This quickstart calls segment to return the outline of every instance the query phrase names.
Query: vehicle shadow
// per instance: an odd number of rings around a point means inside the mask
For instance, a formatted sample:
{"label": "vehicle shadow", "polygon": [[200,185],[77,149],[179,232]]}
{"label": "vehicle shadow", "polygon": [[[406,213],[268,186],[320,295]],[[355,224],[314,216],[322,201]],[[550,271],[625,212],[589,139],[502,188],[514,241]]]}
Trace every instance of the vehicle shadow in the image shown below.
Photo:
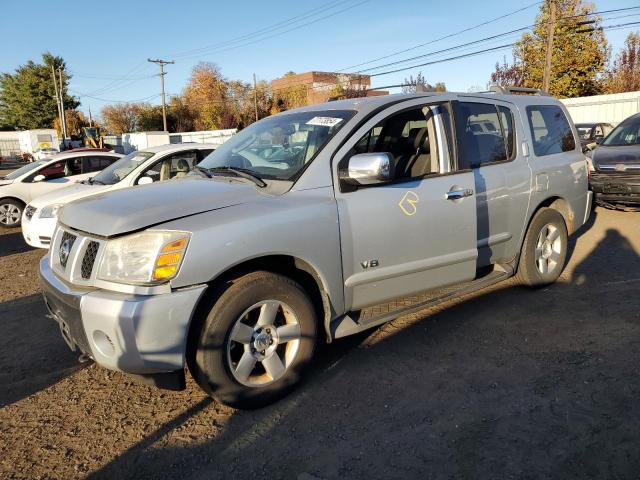
{"label": "vehicle shadow", "polygon": [[184,423],[193,413],[207,408],[211,401],[204,399],[93,474],[93,478],[233,478],[237,477],[296,478],[306,473],[308,478],[400,478],[430,476],[441,478],[491,478],[512,476],[517,478],[618,477],[635,476],[640,469],[640,403],[636,402],[640,384],[636,366],[640,363],[640,300],[636,294],[640,281],[640,256],[625,236],[610,228],[591,250],[581,247],[579,260],[567,270],[567,280],[536,291],[517,287],[510,281],[439,307],[393,321],[377,335],[345,339],[322,351],[311,377],[294,393],[274,405],[255,411],[237,411],[214,440],[182,447],[160,442],[161,438]]}
{"label": "vehicle shadow", "polygon": [[33,250],[25,241],[22,234],[19,230],[12,233],[8,233],[0,235],[0,257],[22,253]]}
{"label": "vehicle shadow", "polygon": [[16,402],[55,383],[82,367],[77,361],[77,355],[70,351],[62,339],[58,328],[54,321],[46,317],[47,312],[41,295],[35,294],[22,298],[6,302],[0,304],[0,364],[2,368],[0,372],[0,407]]}

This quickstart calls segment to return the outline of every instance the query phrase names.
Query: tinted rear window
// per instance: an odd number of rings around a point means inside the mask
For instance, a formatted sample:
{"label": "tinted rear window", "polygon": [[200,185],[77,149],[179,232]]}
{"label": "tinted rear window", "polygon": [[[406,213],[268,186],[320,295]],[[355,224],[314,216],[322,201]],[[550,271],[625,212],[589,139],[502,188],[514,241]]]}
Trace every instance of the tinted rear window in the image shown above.
{"label": "tinted rear window", "polygon": [[527,106],[527,111],[528,121],[533,141],[533,147],[535,155],[539,157],[574,150],[576,146],[575,140],[569,123],[562,109],[553,105],[540,105],[536,106]]}

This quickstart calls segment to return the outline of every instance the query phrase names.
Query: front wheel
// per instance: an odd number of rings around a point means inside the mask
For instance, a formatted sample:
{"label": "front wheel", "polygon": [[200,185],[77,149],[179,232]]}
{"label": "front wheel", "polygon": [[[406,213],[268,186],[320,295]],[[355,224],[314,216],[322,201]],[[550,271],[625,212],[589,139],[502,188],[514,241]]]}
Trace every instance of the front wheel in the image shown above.
{"label": "front wheel", "polygon": [[563,270],[566,258],[568,245],[568,233],[564,219],[559,212],[551,208],[542,208],[536,213],[531,222],[523,243],[518,266],[517,279],[521,284],[533,287],[545,286],[554,282],[558,279]]}
{"label": "front wheel", "polygon": [[5,199],[0,201],[0,227],[9,228],[19,227],[21,223],[22,212],[25,205],[15,200]]}
{"label": "front wheel", "polygon": [[315,310],[309,298],[300,285],[287,277],[269,272],[255,272],[239,278],[221,295],[211,309],[203,323],[188,359],[191,372],[202,389],[223,403],[236,408],[257,408],[273,402],[285,395],[299,380],[304,369],[311,360],[315,348],[317,325]]}

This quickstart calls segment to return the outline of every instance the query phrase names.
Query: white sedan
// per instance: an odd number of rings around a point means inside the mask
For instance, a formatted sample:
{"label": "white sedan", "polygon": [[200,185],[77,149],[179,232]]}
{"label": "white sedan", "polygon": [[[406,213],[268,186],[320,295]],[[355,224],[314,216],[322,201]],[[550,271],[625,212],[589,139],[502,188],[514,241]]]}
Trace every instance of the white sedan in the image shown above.
{"label": "white sedan", "polygon": [[65,187],[82,180],[110,165],[123,156],[115,153],[99,151],[97,152],[84,150],[75,152],[71,151],[59,154],[47,159],[35,161],[24,166],[0,179],[0,227],[10,228],[20,226],[22,214],[26,204],[39,196]]}
{"label": "white sedan", "polygon": [[49,248],[50,241],[55,228],[59,209],[69,202],[108,191],[170,179],[186,175],[190,170],[215,149],[217,145],[193,143],[189,144],[176,144],[153,147],[133,152],[122,158],[92,178],[64,189],[37,198],[25,208],[22,223],[23,236],[29,245],[39,248]]}

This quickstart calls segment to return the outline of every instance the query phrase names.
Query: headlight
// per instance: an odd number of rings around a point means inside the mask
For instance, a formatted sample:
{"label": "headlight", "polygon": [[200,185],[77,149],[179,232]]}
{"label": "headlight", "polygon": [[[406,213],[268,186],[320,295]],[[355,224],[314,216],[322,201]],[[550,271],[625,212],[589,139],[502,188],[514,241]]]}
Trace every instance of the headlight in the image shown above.
{"label": "headlight", "polygon": [[191,233],[176,231],[148,231],[123,237],[108,241],[98,271],[98,278],[102,280],[131,284],[150,284],[163,283],[173,278],[177,274],[189,241]]}
{"label": "headlight", "polygon": [[46,206],[42,209],[39,215],[40,218],[57,218],[59,209],[64,205],[62,204],[54,204]]}

